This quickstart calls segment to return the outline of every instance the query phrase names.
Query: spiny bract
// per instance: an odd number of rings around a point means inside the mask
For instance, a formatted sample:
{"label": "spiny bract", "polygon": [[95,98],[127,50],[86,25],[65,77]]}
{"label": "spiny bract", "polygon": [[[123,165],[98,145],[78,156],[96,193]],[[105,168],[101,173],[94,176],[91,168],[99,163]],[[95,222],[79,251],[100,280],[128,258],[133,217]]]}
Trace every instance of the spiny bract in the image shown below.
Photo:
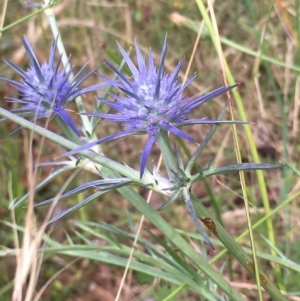
{"label": "spiny bract", "polygon": [[178,75],[182,66],[183,62],[182,60],[171,74],[164,72],[164,64],[167,48],[167,38],[165,38],[159,65],[155,66],[153,55],[150,49],[147,65],[137,42],[135,44],[138,65],[137,68],[124,49],[118,44],[119,49],[132,74],[132,78],[128,79],[120,70],[109,62],[105,61],[108,66],[117,74],[117,80],[109,80],[110,84],[123,92],[123,95],[111,94],[115,101],[111,101],[106,99],[100,99],[118,112],[117,114],[93,113],[87,115],[102,118],[114,122],[118,122],[124,124],[124,129],[119,132],[90,143],[67,153],[67,155],[73,154],[82,150],[107,141],[133,134],[148,134],[149,136],[141,156],[140,176],[142,177],[151,149],[161,131],[166,131],[192,142],[195,140],[192,137],[179,129],[179,127],[192,124],[207,124],[224,123],[224,121],[211,120],[206,118],[192,119],[187,119],[187,115],[197,106],[235,87],[236,85],[225,87],[221,87],[210,93],[202,96],[196,95],[192,97],[184,97],[183,93],[196,76],[190,77],[183,85]]}

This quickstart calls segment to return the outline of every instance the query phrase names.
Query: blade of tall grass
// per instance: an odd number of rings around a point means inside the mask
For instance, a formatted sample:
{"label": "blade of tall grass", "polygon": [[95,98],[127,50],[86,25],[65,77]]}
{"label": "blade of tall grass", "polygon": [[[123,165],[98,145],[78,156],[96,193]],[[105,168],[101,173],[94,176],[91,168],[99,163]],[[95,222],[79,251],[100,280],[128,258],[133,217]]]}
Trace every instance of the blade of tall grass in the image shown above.
{"label": "blade of tall grass", "polygon": [[[262,171],[256,171],[259,184],[259,187],[264,207],[267,215],[270,211],[270,208],[268,195],[265,180]],[[200,0],[196,0],[201,14],[207,25],[213,43],[217,53],[218,53],[218,43],[214,35],[214,31],[213,26],[207,13],[202,1]],[[244,125],[244,128],[247,139],[252,157],[255,163],[259,163],[259,157],[253,135],[248,125]],[[237,91],[232,91],[239,114],[242,120],[247,120],[246,115],[243,103],[239,94]],[[268,233],[269,238],[272,243],[275,244],[275,236],[272,221],[273,220],[269,219],[265,222],[267,223]],[[230,85],[234,83],[232,74],[229,67],[224,58],[224,65],[226,76]],[[277,269],[276,273],[280,275],[280,270]],[[259,274],[256,278],[259,283]],[[258,273],[258,269],[256,269],[256,273]],[[244,203],[247,205],[247,202]],[[250,222],[250,219],[247,220]]]}
{"label": "blade of tall grass", "polygon": [[[225,85],[228,85],[227,75],[225,71],[226,67],[230,70],[227,66],[225,56],[222,49],[217,21],[215,16],[213,3],[209,0],[208,5],[210,17],[208,15],[207,11],[206,11],[202,1],[197,1],[198,7],[201,14],[208,28],[212,42],[219,58],[222,69],[223,74],[223,78]],[[249,232],[249,236],[252,250],[252,255],[258,294],[258,299],[262,301],[263,299],[260,281],[260,277],[257,259],[256,254],[256,249],[252,227],[252,223],[250,214],[250,210],[247,192],[245,179],[243,171],[240,171],[239,174],[243,197]],[[233,133],[234,146],[237,163],[241,164],[242,162],[240,144],[238,137],[236,125],[232,125]],[[230,115],[231,115],[231,120],[235,120],[233,109],[229,92],[228,94],[228,99]]]}
{"label": "blade of tall grass", "polygon": [[[287,117],[286,111],[281,93],[277,87],[276,80],[270,66],[270,62],[263,60],[260,55],[252,73],[257,74],[258,70],[262,60],[262,64],[266,67],[268,82],[269,81],[279,108],[281,117],[281,131],[282,135],[283,157],[285,161],[288,161],[289,156],[288,153],[289,140],[288,136]],[[292,171],[288,168],[283,169],[283,183],[279,203],[282,199],[286,198],[290,189],[291,181],[291,177]],[[264,45],[266,41],[265,36],[265,29],[261,32],[255,29],[255,35],[259,50],[262,55],[264,51]],[[248,10],[250,14],[253,24],[257,24],[257,19],[253,4],[251,1],[247,0],[245,3]],[[283,291],[285,288],[282,277],[281,272],[277,266],[275,266],[274,272],[278,285]],[[290,210],[289,206],[285,207],[287,219],[285,222],[285,230],[287,234],[290,230]],[[274,6],[272,2],[269,2],[268,8],[265,20],[265,27],[271,18],[271,14],[274,10]],[[268,236],[271,243],[275,246],[275,235],[272,228],[268,229]],[[288,238],[286,239],[285,248],[288,256],[290,246],[290,242]],[[271,252],[274,256],[275,254],[274,250],[271,247]]]}

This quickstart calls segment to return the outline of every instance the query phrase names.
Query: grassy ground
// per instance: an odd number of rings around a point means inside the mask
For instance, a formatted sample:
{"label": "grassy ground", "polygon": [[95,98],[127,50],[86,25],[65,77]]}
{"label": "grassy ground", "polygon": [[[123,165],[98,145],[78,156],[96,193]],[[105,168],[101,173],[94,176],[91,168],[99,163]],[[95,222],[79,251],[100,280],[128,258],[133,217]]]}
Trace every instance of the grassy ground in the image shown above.
{"label": "grassy ground", "polygon": [[[297,171],[299,167],[299,44],[300,29],[299,25],[300,7],[292,1],[215,1],[214,10],[224,54],[234,80],[241,83],[238,89],[242,98],[242,109],[236,98],[233,107],[235,118],[242,119],[245,112],[260,160],[266,162],[284,162],[293,167],[263,173],[266,182],[267,194],[264,198],[261,182],[254,171],[245,174],[252,223],[259,221],[269,212],[265,199],[272,210],[280,208],[270,219],[273,229],[265,222],[254,230],[259,267],[278,288],[292,295],[291,300],[300,300],[299,274],[300,270],[299,217],[299,183]],[[186,57],[183,69],[190,75],[197,72],[196,80],[187,92],[191,95],[210,90],[224,84],[221,64],[212,42],[208,27],[204,26],[199,44],[193,54],[193,50],[202,19],[195,1],[74,1],[63,0],[55,6],[57,23],[68,54],[72,55],[71,62],[78,70],[88,59],[93,58],[88,68],[93,68],[105,58],[120,63],[121,57],[116,46],[116,39],[125,49],[129,49],[135,38],[146,52],[151,47],[158,62],[164,36],[168,34],[168,51],[165,70],[172,71],[181,58]],[[76,245],[92,248],[107,246],[110,239],[130,248],[133,237],[127,237],[124,233],[133,235],[142,215],[116,192],[103,196],[84,208],[52,225],[42,243],[46,252],[37,261],[39,274],[35,286],[35,292],[46,286],[40,300],[60,301],[115,300],[124,271],[124,263],[110,264],[111,258],[97,257],[76,251]],[[0,143],[0,173],[1,177],[0,194],[0,238],[1,242],[0,279],[0,300],[11,300],[16,266],[15,251],[17,247],[13,227],[20,226],[18,234],[21,241],[27,207],[21,206],[13,210],[9,209],[9,202],[24,195],[28,190],[27,149],[28,131],[22,130]],[[37,9],[23,7],[20,2],[8,2],[7,10],[1,16],[4,23],[0,46],[0,56],[16,63],[25,68],[27,63],[21,43],[20,37],[26,34],[41,61],[48,57],[45,51],[53,40],[48,21],[42,12],[13,25]],[[211,212],[216,213],[209,192],[213,193],[224,227],[234,239],[247,230],[248,225],[240,182],[238,173],[210,178],[207,184],[211,191],[204,183],[193,188],[193,192]],[[135,270],[127,276],[120,300],[207,300],[186,287],[176,295],[167,299],[180,286]],[[213,263],[215,269],[221,271],[222,276],[248,300],[258,300],[256,282],[232,255],[226,255]],[[215,166],[236,162],[232,129],[226,125],[219,128],[199,161],[199,166],[204,167],[214,153],[216,155]],[[145,138],[136,136],[109,143],[103,146],[104,152],[120,162],[139,168],[139,146],[145,142]],[[199,245],[192,238],[197,231],[184,206],[178,203],[162,212],[162,216],[175,228],[183,232],[195,249],[200,252]],[[226,100],[225,95],[196,109],[192,114],[216,119]],[[255,158],[248,135],[241,125],[237,132],[242,162],[253,162]],[[35,195],[35,200],[40,201],[56,195],[72,171],[58,177]],[[47,139],[42,148],[41,162],[51,161],[61,153],[61,148]],[[158,239],[164,240],[164,235],[146,219],[141,236],[146,241],[160,245],[150,233],[154,233]],[[201,141],[211,127],[195,125],[185,128],[197,141]],[[81,170],[69,187],[73,188],[97,176]],[[1,107],[12,108],[3,97],[13,94],[11,87],[1,82]],[[54,211],[58,213],[82,199],[84,195],[61,202]],[[112,234],[113,228],[106,232],[89,222],[103,222],[125,232]],[[0,129],[2,138],[17,127],[11,122],[1,122]],[[34,134],[33,156],[36,161],[41,148],[41,138]],[[116,129],[105,123],[97,129],[99,135],[107,135]],[[35,210],[39,226],[44,219],[48,208],[41,207]],[[92,111],[95,101],[94,95],[87,95],[84,101],[87,111]],[[0,66],[0,76],[16,77],[3,62]],[[46,178],[53,168],[48,167],[39,170],[37,183]],[[150,204],[156,209],[162,202],[162,198],[155,193]],[[250,236],[246,236],[238,243],[250,252]],[[156,161],[160,155],[158,147],[154,147],[150,157]],[[145,243],[139,243],[139,252],[149,251]],[[74,245],[74,250],[62,252],[61,247]],[[187,148],[191,153],[197,146],[188,142]],[[55,132],[60,130],[54,123],[50,123],[50,129]],[[224,248],[216,242],[216,256]],[[140,188],[141,195],[146,196],[146,188]],[[94,76],[86,84],[90,84],[98,78]],[[264,292],[262,300],[271,300]],[[111,76],[104,67],[100,70]],[[24,287],[31,287],[28,280]],[[0,1],[2,8],[6,2]]]}

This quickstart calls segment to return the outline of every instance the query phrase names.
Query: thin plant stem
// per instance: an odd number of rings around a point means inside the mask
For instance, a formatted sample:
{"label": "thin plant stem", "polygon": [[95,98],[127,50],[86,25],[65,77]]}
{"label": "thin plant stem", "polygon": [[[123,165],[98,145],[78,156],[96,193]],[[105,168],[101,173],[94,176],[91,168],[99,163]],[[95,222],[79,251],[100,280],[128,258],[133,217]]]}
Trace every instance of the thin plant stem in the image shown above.
{"label": "thin plant stem", "polygon": [[[258,297],[260,301],[263,301],[262,290],[260,282],[260,278],[257,258],[256,254],[256,250],[252,228],[252,225],[250,213],[250,208],[246,189],[246,185],[245,181],[244,172],[240,171],[239,173],[241,184],[246,213],[249,232],[253,260],[257,287]],[[223,78],[226,86],[228,84],[227,79],[225,71],[225,58],[222,49],[217,23],[212,2],[213,1],[209,0],[208,1],[209,10],[212,24],[213,32],[211,32],[211,36],[215,47],[219,57],[222,68]],[[238,163],[242,163],[240,148],[237,132],[236,126],[234,123],[232,126],[236,158]],[[231,121],[235,119],[233,111],[233,107],[230,98],[230,94],[228,91],[227,96],[228,94],[229,109],[231,117]],[[204,10],[202,8],[203,12],[204,15]],[[201,7],[205,7],[202,5]]]}
{"label": "thin plant stem", "polygon": [[[284,107],[281,107],[281,103],[279,94],[274,83],[272,72],[270,71],[269,62],[267,61],[263,61],[266,67],[269,79],[273,87],[275,96],[279,104],[282,115],[282,121],[283,147],[284,151],[283,151],[285,159],[287,159],[286,151],[286,145],[288,145],[287,139],[286,126],[287,122],[285,121],[286,117],[284,111]],[[261,33],[257,31],[256,37],[257,35],[257,42],[259,46],[259,51],[260,55],[257,59],[253,71],[253,75],[258,74],[258,70],[262,59],[263,48],[263,44],[265,41],[265,29],[263,29]],[[274,274],[276,278],[279,287],[282,291],[285,287],[282,277],[281,272],[279,267],[275,263],[274,268]],[[267,221],[267,228],[268,238],[273,245],[276,245],[274,229],[273,226],[269,226]],[[272,11],[275,1],[270,1],[267,12],[267,17],[265,23],[264,28],[267,27],[267,22],[270,20]],[[246,3],[254,23],[256,20],[255,14],[253,8],[253,4],[248,1]],[[284,169],[284,184],[288,182],[290,178],[289,176],[285,174],[290,172],[286,169]],[[268,203],[263,202],[266,212],[270,211],[269,201]],[[286,184],[281,192],[284,194],[284,198],[287,194],[287,189]],[[275,250],[272,247],[270,250],[271,254],[275,256],[276,254]],[[287,211],[289,208],[286,208]]]}

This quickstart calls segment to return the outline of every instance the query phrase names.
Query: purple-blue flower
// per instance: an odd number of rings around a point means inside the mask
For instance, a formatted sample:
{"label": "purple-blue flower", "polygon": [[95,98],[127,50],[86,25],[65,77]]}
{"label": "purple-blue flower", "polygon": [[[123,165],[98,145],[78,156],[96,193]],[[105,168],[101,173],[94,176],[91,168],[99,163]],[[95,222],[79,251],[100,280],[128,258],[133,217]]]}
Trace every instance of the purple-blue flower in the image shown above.
{"label": "purple-blue flower", "polygon": [[119,49],[124,59],[132,74],[132,78],[128,78],[119,71],[119,69],[109,62],[105,61],[108,66],[117,74],[117,79],[109,82],[115,87],[123,92],[122,95],[111,94],[115,101],[100,99],[118,112],[116,114],[110,113],[89,113],[88,115],[105,119],[114,122],[123,123],[124,129],[119,132],[87,144],[65,154],[70,155],[85,149],[101,143],[132,134],[148,134],[149,137],[142,153],[140,161],[140,175],[142,176],[152,147],[161,131],[166,131],[192,142],[194,142],[193,138],[178,128],[182,126],[194,124],[207,124],[226,123],[226,121],[213,120],[205,118],[187,119],[187,115],[197,106],[237,86],[235,85],[219,88],[205,95],[200,96],[196,95],[192,97],[186,97],[182,94],[194,79],[195,75],[190,77],[183,85],[178,75],[182,66],[183,62],[182,60],[171,74],[164,72],[164,62],[167,50],[167,38],[165,38],[159,65],[155,66],[153,55],[151,49],[149,52],[148,62],[146,63],[141,51],[137,42],[135,42],[135,46],[137,58],[137,67],[133,62],[125,50],[118,44]]}
{"label": "purple-blue flower", "polygon": [[22,116],[34,115],[37,119],[45,117],[53,117],[57,116],[73,130],[79,136],[79,132],[73,120],[67,112],[65,108],[75,98],[88,92],[97,90],[107,84],[105,83],[93,85],[86,88],[79,88],[79,85],[88,77],[98,69],[95,69],[82,76],[82,73],[88,63],[85,64],[71,82],[70,78],[73,68],[67,72],[65,69],[60,70],[61,56],[55,64],[55,56],[57,40],[51,44],[49,60],[40,65],[27,39],[24,37],[22,41],[30,62],[29,68],[26,72],[10,61],[4,60],[6,64],[16,71],[22,78],[20,82],[0,76],[0,79],[8,82],[18,90],[20,94],[18,98],[9,97],[8,100],[22,105],[21,107],[11,111]]}

